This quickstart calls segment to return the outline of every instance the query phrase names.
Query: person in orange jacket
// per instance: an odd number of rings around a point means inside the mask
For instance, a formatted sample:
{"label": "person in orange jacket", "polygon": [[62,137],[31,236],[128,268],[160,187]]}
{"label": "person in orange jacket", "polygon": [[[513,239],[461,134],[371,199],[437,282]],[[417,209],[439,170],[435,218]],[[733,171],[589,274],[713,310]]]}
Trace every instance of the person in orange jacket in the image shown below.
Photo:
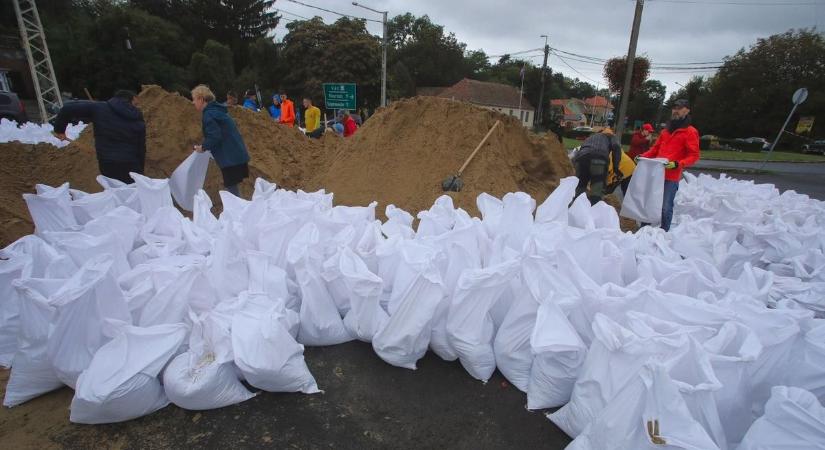
{"label": "person in orange jacket", "polygon": [[669,232],[672,220],[675,196],[678,190],[683,169],[692,166],[700,159],[699,138],[699,131],[691,125],[690,107],[687,99],[678,99],[672,106],[671,119],[666,129],[662,131],[656,143],[646,152],[639,156],[647,158],[665,158],[669,161],[665,165],[664,193],[661,228]]}
{"label": "person in orange jacket", "polygon": [[281,114],[280,118],[279,123],[292,127],[294,126],[295,118],[295,111],[293,102],[289,100],[285,92],[281,92],[280,96],[281,100]]}

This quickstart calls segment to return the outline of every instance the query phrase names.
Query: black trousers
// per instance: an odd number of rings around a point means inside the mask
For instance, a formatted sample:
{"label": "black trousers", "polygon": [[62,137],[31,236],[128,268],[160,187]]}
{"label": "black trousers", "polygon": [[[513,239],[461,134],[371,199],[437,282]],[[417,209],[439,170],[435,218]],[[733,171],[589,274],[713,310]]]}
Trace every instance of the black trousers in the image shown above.
{"label": "black trousers", "polygon": [[127,162],[117,161],[102,160],[98,159],[100,174],[109,178],[116,179],[128,184],[132,184],[134,181],[129,174],[129,172],[137,173],[142,175],[144,172],[144,161]]}
{"label": "black trousers", "polygon": [[576,160],[575,164],[576,174],[579,181],[576,191],[576,197],[588,190],[589,184],[589,191],[588,198],[592,205],[601,201],[605,193],[608,160],[604,158],[594,155],[586,155]]}

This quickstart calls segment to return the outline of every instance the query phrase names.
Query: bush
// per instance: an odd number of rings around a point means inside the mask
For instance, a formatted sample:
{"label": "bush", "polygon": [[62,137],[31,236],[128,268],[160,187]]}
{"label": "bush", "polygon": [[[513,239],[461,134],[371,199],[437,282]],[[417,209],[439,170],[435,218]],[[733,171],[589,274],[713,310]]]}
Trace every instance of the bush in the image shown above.
{"label": "bush", "polygon": [[[719,138],[718,142],[720,149],[725,150],[731,150],[756,153],[761,152],[763,148],[763,144],[758,142],[751,143],[740,141],[733,139],[725,139]],[[700,141],[700,150],[701,148],[701,139]]]}

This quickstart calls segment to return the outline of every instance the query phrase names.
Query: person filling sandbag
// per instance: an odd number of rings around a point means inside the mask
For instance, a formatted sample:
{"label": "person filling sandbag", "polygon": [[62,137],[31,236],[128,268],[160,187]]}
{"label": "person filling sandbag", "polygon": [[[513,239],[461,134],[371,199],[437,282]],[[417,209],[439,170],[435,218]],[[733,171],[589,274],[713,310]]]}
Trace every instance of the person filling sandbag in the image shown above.
{"label": "person filling sandbag", "polygon": [[79,120],[94,124],[94,140],[100,173],[106,177],[116,179],[128,184],[133,182],[129,172],[144,174],[146,148],[146,127],[142,113],[136,106],[136,97],[134,92],[126,90],[118,90],[112,98],[105,102],[99,101],[78,101],[65,104],[60,110],[54,122],[54,135],[61,140],[67,140],[66,129],[69,123]]}
{"label": "person filling sandbag", "polygon": [[573,162],[579,182],[576,192],[576,196],[586,192],[589,184],[588,200],[594,205],[603,199],[608,172],[607,167],[612,160],[614,177],[620,183],[622,179],[620,164],[622,152],[620,143],[613,134],[612,121],[599,133],[593,134],[585,140],[580,149],[573,158]]}
{"label": "person filling sandbag", "polygon": [[226,106],[215,101],[215,96],[206,85],[198,85],[191,92],[193,104],[198,111],[202,113],[202,127],[204,139],[203,144],[194,146],[196,152],[210,151],[221,170],[223,177],[225,190],[240,198],[240,182],[249,176],[248,163],[250,159],[247,149],[234,121],[228,114]]}
{"label": "person filling sandbag", "polygon": [[679,187],[679,183],[683,169],[692,166],[700,159],[699,138],[699,131],[691,125],[690,106],[688,100],[680,99],[673,103],[671,119],[667,128],[663,130],[658,139],[651,149],[640,156],[647,158],[665,158],[669,161],[665,165],[664,197],[662,211],[661,228],[669,232],[673,215],[674,200]]}

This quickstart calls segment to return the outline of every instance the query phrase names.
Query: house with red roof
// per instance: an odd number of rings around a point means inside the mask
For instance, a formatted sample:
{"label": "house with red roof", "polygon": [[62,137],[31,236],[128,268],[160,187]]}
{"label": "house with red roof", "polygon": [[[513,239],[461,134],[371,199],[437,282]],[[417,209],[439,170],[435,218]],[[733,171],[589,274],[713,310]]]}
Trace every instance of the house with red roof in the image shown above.
{"label": "house with red roof", "polygon": [[442,88],[421,87],[417,89],[417,95],[433,96],[468,102],[479,106],[518,118],[525,127],[529,127],[533,125],[535,114],[535,109],[531,103],[521,95],[520,91],[515,87],[505,84],[486,82],[464,78],[453,86]]}

